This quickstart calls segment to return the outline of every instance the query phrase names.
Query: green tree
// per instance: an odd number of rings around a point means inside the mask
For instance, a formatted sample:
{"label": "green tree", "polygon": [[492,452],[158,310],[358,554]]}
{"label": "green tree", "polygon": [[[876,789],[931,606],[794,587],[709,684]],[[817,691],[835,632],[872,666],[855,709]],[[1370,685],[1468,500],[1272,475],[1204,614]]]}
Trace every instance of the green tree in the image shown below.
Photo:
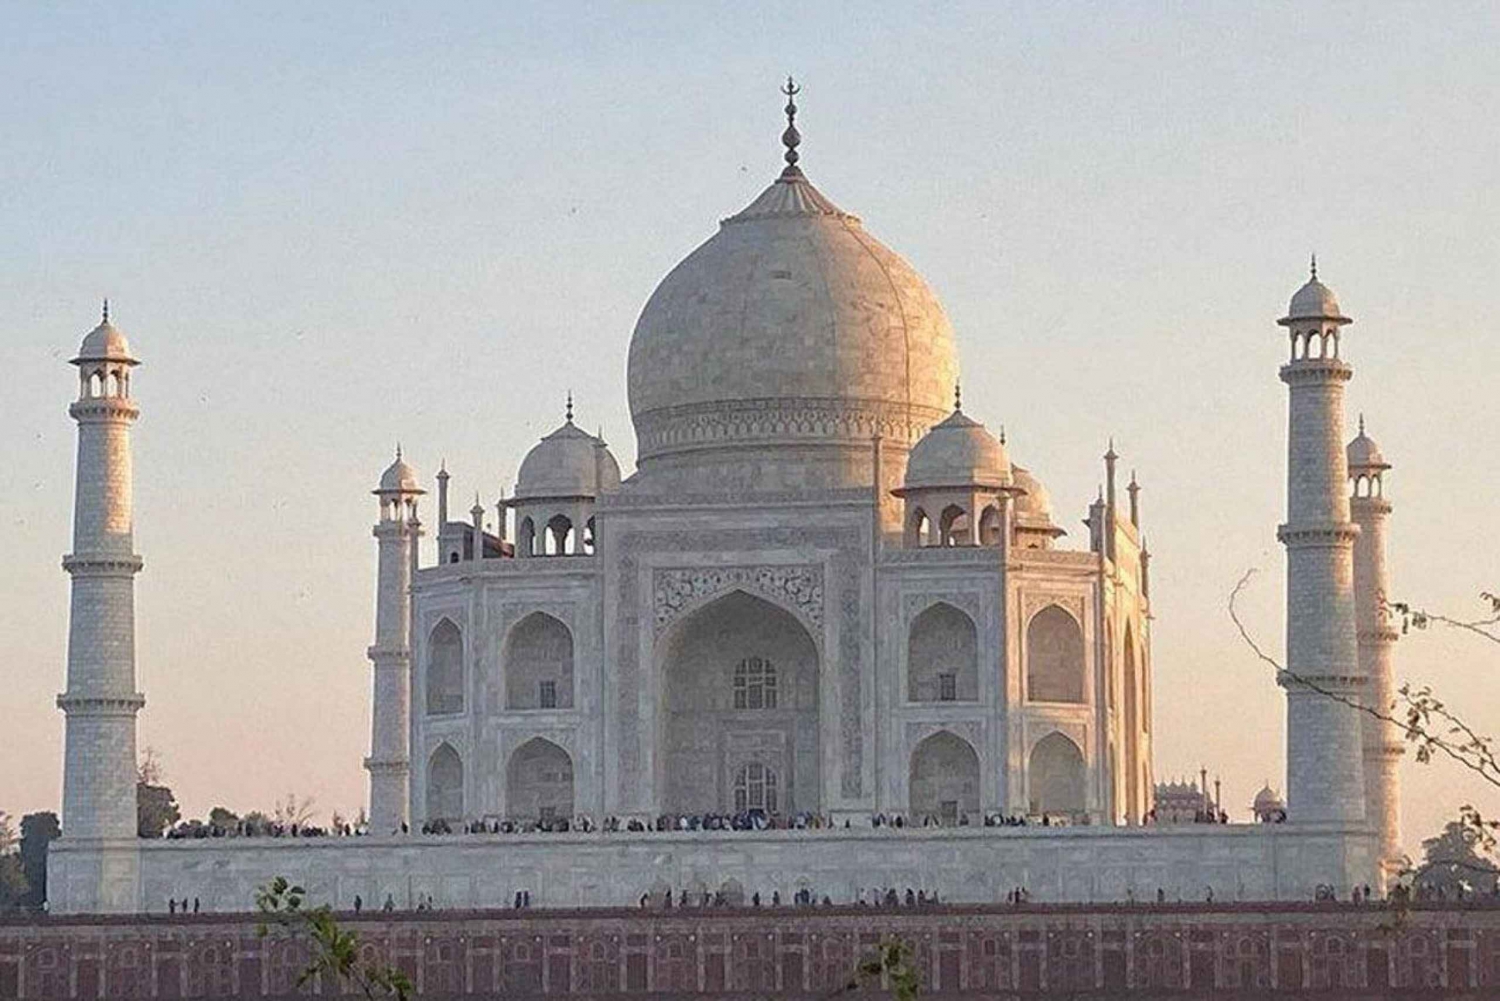
{"label": "green tree", "polygon": [[42,909],[47,899],[47,857],[50,843],[62,835],[58,816],[49,810],[25,815],[20,825],[19,859],[29,889],[24,902],[27,907],[36,910]]}
{"label": "green tree", "polygon": [[234,828],[240,819],[238,815],[223,806],[214,806],[208,814],[208,824],[223,828]]}
{"label": "green tree", "polygon": [[256,929],[259,937],[275,934],[304,940],[309,948],[310,960],[296,981],[299,989],[321,975],[327,984],[342,987],[341,994],[354,988],[367,999],[390,998],[406,1001],[413,988],[407,976],[396,967],[361,961],[358,936],[338,925],[330,906],[304,907],[306,893],[302,887],[293,885],[282,876],[257,890],[255,901],[262,918]]}
{"label": "green tree", "polygon": [[181,820],[181,814],[171,789],[165,784],[163,768],[154,749],[148,746],[143,751],[138,767],[137,797],[138,835],[143,838],[160,838],[169,827]]}
{"label": "green tree", "polygon": [[16,850],[15,831],[9,814],[0,810],[0,913],[23,907],[28,888],[19,854]]}
{"label": "green tree", "polygon": [[1415,880],[1416,885],[1427,890],[1441,890],[1446,894],[1457,896],[1477,890],[1487,892],[1494,888],[1500,866],[1485,856],[1482,835],[1470,824],[1461,819],[1447,822],[1442,833],[1422,842],[1425,860]]}

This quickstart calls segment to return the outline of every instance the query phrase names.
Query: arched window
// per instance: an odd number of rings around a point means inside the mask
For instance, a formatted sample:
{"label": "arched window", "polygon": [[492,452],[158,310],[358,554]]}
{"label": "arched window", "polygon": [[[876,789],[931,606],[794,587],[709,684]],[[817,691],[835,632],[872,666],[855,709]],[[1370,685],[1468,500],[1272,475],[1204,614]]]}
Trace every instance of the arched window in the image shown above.
{"label": "arched window", "polygon": [[513,753],[507,768],[507,815],[512,819],[525,821],[569,818],[574,812],[574,779],[572,758],[563,748],[543,738],[537,737],[526,742]]}
{"label": "arched window", "polygon": [[1068,702],[1079,703],[1084,702],[1084,647],[1082,630],[1071,614],[1056,604],[1048,606],[1033,616],[1027,630],[1027,694],[1030,701]]}
{"label": "arched window", "polygon": [[463,800],[463,764],[457,752],[447,743],[443,743],[436,749],[431,757],[428,768],[427,797],[427,820],[432,821],[442,820],[454,827],[462,823],[464,815]]}
{"label": "arched window", "polygon": [[999,507],[995,505],[990,505],[983,510],[979,526],[979,537],[981,545],[988,546],[999,546],[1002,541],[1003,524]]}
{"label": "arched window", "polygon": [[546,528],[546,555],[564,555],[573,553],[574,541],[574,532],[571,520],[564,515],[558,514],[548,521]]}
{"label": "arched window", "polygon": [[941,544],[948,547],[968,544],[969,517],[967,512],[957,505],[949,505],[942,513],[939,524]]}
{"label": "arched window", "polygon": [[1084,813],[1086,808],[1086,777],[1083,756],[1077,745],[1062,733],[1054,731],[1037,742],[1030,756],[1030,813],[1072,817]]}
{"label": "arched window", "polygon": [[426,678],[427,712],[431,714],[446,714],[463,712],[464,706],[463,644],[460,630],[446,617],[431,632],[428,644],[428,665]]}
{"label": "arched window", "polygon": [[587,519],[583,539],[583,552],[590,554],[594,554],[597,549],[597,543],[596,524],[595,517],[591,516]]}
{"label": "arched window", "polygon": [[736,774],[733,790],[733,802],[736,813],[751,810],[776,811],[778,806],[778,776],[774,769],[760,762],[749,762],[741,767]]}
{"label": "arched window", "polygon": [[778,700],[776,667],[771,661],[757,656],[752,656],[741,660],[734,670],[733,681],[733,707],[738,710],[776,709]]}
{"label": "arched window", "polygon": [[913,752],[910,763],[908,796],[910,813],[914,819],[932,817],[950,825],[958,823],[963,816],[977,814],[979,810],[980,767],[977,753],[967,741],[948,731],[940,731],[924,739]]}
{"label": "arched window", "polygon": [[515,624],[507,639],[504,652],[504,670],[507,709],[572,708],[574,703],[574,643],[568,627],[557,619],[543,612],[534,612]]}
{"label": "arched window", "polygon": [[920,547],[927,544],[930,530],[930,521],[925,511],[920,507],[916,507],[912,512],[909,522],[909,544]]}
{"label": "arched window", "polygon": [[977,629],[972,619],[954,606],[940,602],[926,609],[912,620],[908,641],[908,700],[914,702],[977,701]]}
{"label": "arched window", "polygon": [[535,544],[535,527],[532,518],[528,516],[522,519],[517,528],[517,538],[516,549],[518,553],[528,556],[536,555]]}

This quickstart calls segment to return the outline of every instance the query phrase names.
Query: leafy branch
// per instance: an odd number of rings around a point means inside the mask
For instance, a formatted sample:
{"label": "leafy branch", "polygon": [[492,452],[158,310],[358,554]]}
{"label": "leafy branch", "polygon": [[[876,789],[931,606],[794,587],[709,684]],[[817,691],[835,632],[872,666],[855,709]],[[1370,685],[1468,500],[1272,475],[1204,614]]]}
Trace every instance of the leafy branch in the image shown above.
{"label": "leafy branch", "polygon": [[905,941],[896,937],[888,937],[879,944],[875,953],[862,960],[846,982],[824,996],[824,1001],[878,984],[883,980],[888,984],[892,995],[898,1001],[914,1001],[920,990],[920,981],[916,970],[909,961],[911,950]]}
{"label": "leafy branch", "polygon": [[368,963],[361,960],[358,936],[338,925],[329,904],[304,908],[306,892],[301,886],[290,884],[286,878],[279,876],[256,890],[255,903],[263,918],[257,926],[257,937],[266,938],[275,929],[290,938],[306,938],[312,956],[295,983],[299,989],[322,974],[341,983],[353,984],[367,999],[388,998],[407,1001],[413,989],[410,979],[397,967]]}

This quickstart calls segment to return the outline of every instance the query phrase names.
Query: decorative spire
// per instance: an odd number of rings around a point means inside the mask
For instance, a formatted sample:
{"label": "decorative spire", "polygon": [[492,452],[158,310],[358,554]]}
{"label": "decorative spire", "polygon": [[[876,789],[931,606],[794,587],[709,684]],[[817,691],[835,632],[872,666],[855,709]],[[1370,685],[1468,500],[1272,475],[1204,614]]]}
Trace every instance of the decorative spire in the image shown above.
{"label": "decorative spire", "polygon": [[1005,424],[1001,424],[999,430],[999,441],[1001,445],[1007,445],[1007,436]]}
{"label": "decorative spire", "polygon": [[566,423],[572,424],[574,416],[573,407],[573,395],[571,389],[568,389],[566,399],[565,413]]}
{"label": "decorative spire", "polygon": [[794,99],[796,94],[800,93],[801,88],[794,83],[793,77],[789,75],[786,84],[780,91],[788,98],[784,111],[787,117],[788,125],[781,138],[786,150],[784,157],[787,165],[782,172],[782,177],[802,177],[802,172],[798,166],[799,156],[797,149],[801,141],[801,136],[795,125],[795,117],[798,110]]}
{"label": "decorative spire", "polygon": [[1113,437],[1111,436],[1109,439],[1107,451],[1103,457],[1107,462],[1113,462],[1119,457],[1115,452]]}
{"label": "decorative spire", "polygon": [[954,389],[954,411],[962,411],[961,383],[956,379]]}
{"label": "decorative spire", "polygon": [[1361,412],[1358,417],[1358,433],[1361,437],[1365,435],[1365,418],[1363,413]]}
{"label": "decorative spire", "polygon": [[402,460],[402,447],[399,441],[396,444],[395,457],[398,462]]}
{"label": "decorative spire", "polygon": [[1310,260],[1310,273],[1312,282],[1318,280],[1316,253],[1312,252]]}
{"label": "decorative spire", "polygon": [[448,479],[449,475],[446,469],[446,460],[445,457],[440,460],[440,468],[437,475],[439,479]]}
{"label": "decorative spire", "polygon": [[109,300],[106,296],[103,300],[102,309],[102,323],[107,324],[110,322]]}

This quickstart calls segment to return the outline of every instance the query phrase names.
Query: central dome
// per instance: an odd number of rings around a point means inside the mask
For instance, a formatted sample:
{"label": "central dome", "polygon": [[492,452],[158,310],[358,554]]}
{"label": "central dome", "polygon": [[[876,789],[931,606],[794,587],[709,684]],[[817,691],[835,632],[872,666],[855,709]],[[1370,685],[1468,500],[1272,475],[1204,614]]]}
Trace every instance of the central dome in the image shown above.
{"label": "central dome", "polygon": [[[879,432],[890,444],[906,447],[946,415],[958,372],[953,330],[934,292],[906,261],[866,232],[856,217],[836,207],[792,165],[742,212],[722,221],[719,230],[668,274],[646,304],[635,328],[629,354],[629,399],[642,469],[761,465],[763,478],[829,486],[868,484],[868,473],[829,459],[828,452],[857,448],[867,455],[871,436]],[[746,450],[781,449],[776,473]],[[789,470],[788,463],[818,466],[823,474],[803,475]]]}

